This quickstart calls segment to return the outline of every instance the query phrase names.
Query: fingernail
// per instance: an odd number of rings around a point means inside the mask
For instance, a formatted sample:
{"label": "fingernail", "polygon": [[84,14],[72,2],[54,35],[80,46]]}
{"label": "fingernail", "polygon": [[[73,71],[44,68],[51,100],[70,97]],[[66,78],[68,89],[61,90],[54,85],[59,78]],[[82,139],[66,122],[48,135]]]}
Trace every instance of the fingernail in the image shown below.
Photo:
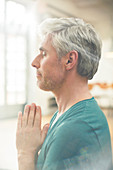
{"label": "fingernail", "polygon": [[25,108],[25,110],[28,110],[29,109],[29,105],[26,105]]}
{"label": "fingernail", "polygon": [[37,110],[39,110],[39,106],[37,106]]}

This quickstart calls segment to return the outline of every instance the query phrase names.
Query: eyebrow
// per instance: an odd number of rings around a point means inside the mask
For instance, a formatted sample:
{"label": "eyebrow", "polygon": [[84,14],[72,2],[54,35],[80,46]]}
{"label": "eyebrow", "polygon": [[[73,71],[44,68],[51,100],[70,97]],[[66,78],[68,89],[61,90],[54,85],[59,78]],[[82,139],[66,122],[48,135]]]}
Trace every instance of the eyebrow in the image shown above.
{"label": "eyebrow", "polygon": [[45,49],[46,48],[40,47],[39,50],[42,51],[49,51]]}

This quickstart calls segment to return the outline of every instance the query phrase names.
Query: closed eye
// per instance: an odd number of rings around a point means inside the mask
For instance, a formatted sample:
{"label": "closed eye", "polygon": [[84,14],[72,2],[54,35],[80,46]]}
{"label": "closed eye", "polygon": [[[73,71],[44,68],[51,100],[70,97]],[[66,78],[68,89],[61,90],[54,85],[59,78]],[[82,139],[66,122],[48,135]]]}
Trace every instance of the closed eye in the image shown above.
{"label": "closed eye", "polygon": [[46,50],[42,47],[39,48],[40,52],[40,53],[43,57],[47,55],[47,54]]}
{"label": "closed eye", "polygon": [[44,51],[42,51],[42,55],[43,57],[46,56],[46,52]]}

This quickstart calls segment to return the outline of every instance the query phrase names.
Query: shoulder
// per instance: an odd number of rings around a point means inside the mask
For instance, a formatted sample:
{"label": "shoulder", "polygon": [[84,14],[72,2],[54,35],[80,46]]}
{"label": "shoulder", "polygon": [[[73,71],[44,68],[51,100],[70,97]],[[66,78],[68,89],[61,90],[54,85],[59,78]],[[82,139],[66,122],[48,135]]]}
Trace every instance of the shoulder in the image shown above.
{"label": "shoulder", "polygon": [[70,143],[75,145],[79,145],[78,146],[86,143],[87,144],[94,144],[98,143],[98,139],[96,134],[95,133],[94,129],[86,122],[81,120],[75,120],[77,121],[71,120],[69,122],[65,122],[61,123],[57,128],[56,126],[54,133],[54,137],[55,141],[60,141],[58,140],[62,139],[62,143],[68,143],[68,144]]}
{"label": "shoulder", "polygon": [[79,136],[83,134],[81,133],[88,132],[93,129],[92,128],[87,122],[86,122],[82,120],[78,119],[74,120],[75,119],[71,120],[67,119],[69,120],[67,120],[63,122],[59,125],[57,126],[55,130],[57,136],[58,135],[65,135],[63,136],[71,135],[75,136],[75,135]]}

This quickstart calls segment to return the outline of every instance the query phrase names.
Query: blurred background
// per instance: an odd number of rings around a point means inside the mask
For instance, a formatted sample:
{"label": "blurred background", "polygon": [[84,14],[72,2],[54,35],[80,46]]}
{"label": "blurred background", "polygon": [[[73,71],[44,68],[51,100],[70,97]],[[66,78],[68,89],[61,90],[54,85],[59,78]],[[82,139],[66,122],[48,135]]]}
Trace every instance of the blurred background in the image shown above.
{"label": "blurred background", "polygon": [[113,146],[113,0],[46,0],[0,0],[0,170],[17,170],[17,155],[15,143],[15,137],[18,111],[23,110],[26,103],[30,104],[34,102],[42,107],[42,113],[43,117],[42,124],[49,121],[53,114],[57,109],[57,107],[54,96],[50,92],[46,92],[42,91],[37,87],[36,82],[36,70],[31,67],[31,63],[34,58],[38,52],[38,47],[40,42],[37,35],[37,28],[40,23],[45,19],[49,17],[73,17],[82,18],[93,25],[102,38],[103,45],[102,52],[102,57],[97,74],[95,75],[93,80],[89,81],[89,88],[92,94],[98,102],[99,105],[102,109],[108,121],[109,126],[111,135],[111,141]]}

